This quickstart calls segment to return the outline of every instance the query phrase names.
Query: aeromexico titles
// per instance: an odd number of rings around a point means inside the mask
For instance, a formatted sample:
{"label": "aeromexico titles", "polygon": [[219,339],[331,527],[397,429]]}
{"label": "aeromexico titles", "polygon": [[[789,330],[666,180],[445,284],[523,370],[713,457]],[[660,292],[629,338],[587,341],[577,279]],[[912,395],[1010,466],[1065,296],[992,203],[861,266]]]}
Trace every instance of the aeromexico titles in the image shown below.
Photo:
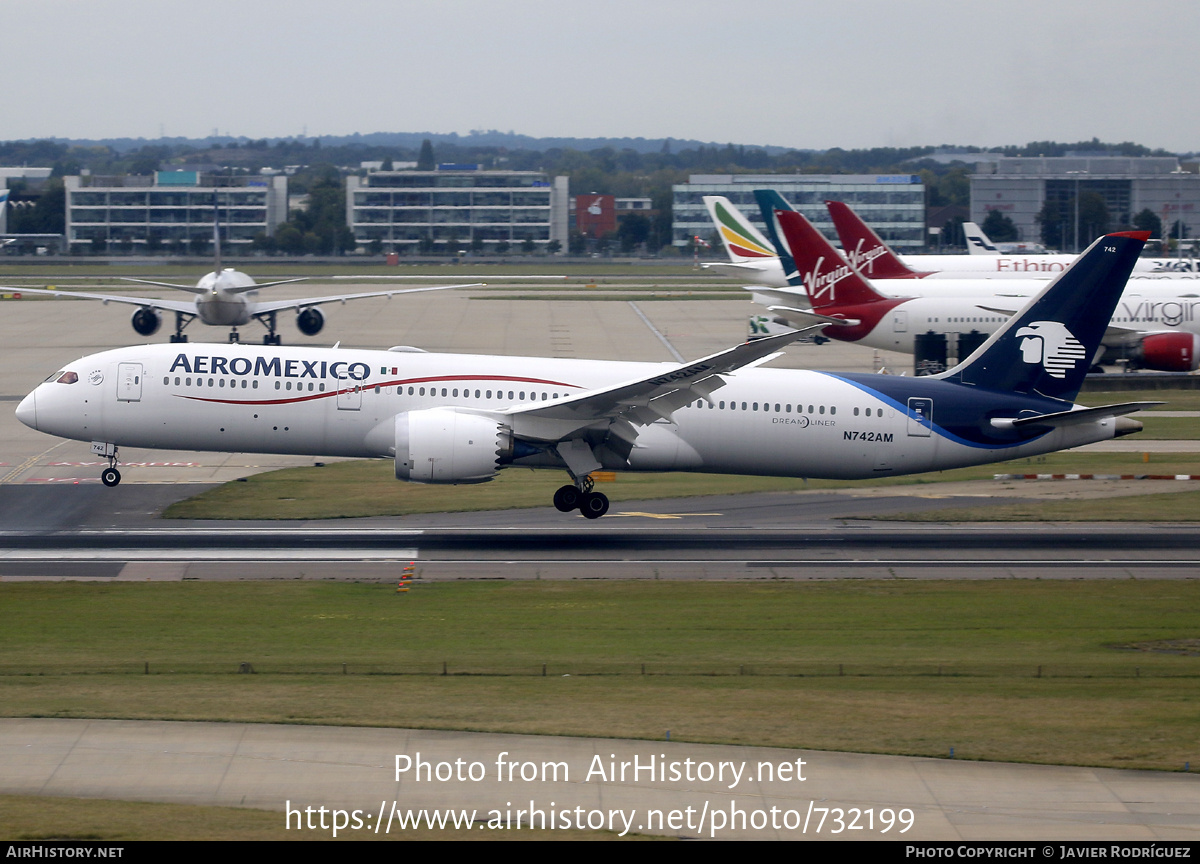
{"label": "aeromexico titles", "polygon": [[[1033,282],[1019,290],[1015,281],[980,282],[975,280],[867,280],[799,213],[799,220],[786,217],[791,233],[783,234],[779,212],[795,213],[773,190],[754,191],[775,246],[795,288],[751,288],[753,297],[790,325],[819,321],[809,311],[843,322],[821,330],[824,336],[880,349],[914,353],[918,336],[943,336],[951,345],[964,337],[969,348],[994,331],[1045,281]],[[1130,279],[1102,339],[1103,352],[1092,358],[1094,363],[1128,362],[1131,367],[1167,371],[1192,371],[1200,367],[1200,302],[1193,281]],[[872,260],[888,273],[904,266],[864,224],[844,238],[852,249],[886,250]],[[844,228],[849,208],[838,202],[826,202]],[[888,293],[875,289],[887,284]]]}
{"label": "aeromexico titles", "polygon": [[1087,409],[1073,402],[1146,235],[1130,233],[1104,236],[964,362],[939,376],[916,378],[762,368],[801,331],[750,341],[685,365],[429,353],[406,349],[386,351],[238,345],[147,345],[102,352],[68,363],[26,397],[16,411],[22,423],[53,435],[85,441],[110,462],[101,479],[110,486],[119,482],[118,448],[133,447],[392,458],[396,478],[423,483],[479,483],[508,466],[558,469],[572,479],[553,495],[556,508],[594,518],[608,511],[608,498],[591,488],[593,471],[684,471],[854,479],[929,471],[1036,455],[1137,431],[1142,425],[1124,416],[1152,403],[1132,402]]}

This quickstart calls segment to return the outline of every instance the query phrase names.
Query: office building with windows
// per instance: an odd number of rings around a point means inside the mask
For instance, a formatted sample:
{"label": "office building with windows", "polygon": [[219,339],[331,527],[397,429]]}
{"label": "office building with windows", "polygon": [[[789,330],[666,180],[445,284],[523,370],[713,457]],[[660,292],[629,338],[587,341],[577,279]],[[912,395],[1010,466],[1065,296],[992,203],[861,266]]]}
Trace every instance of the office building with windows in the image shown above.
{"label": "office building with windows", "polygon": [[732,175],[690,175],[688,184],[673,185],[673,246],[687,246],[694,235],[710,242],[716,232],[702,200],[707,195],[725,196],[762,231],[764,227],[753,193],[755,189],[769,188],[777,191],[831,240],[838,243],[824,200],[840,200],[848,204],[887,242],[899,250],[912,250],[925,246],[925,187],[918,175],[831,175],[736,174]]}
{"label": "office building with windows", "polygon": [[[1049,216],[1058,222],[1051,234],[1060,241],[1060,251],[1069,252],[1088,245],[1098,234],[1129,227],[1137,214],[1147,209],[1159,217],[1166,232],[1181,218],[1193,238],[1200,227],[1196,220],[1200,204],[1200,174],[1185,172],[1176,157],[1138,157],[1070,155],[1059,157],[995,157],[979,163],[970,178],[971,220],[981,225],[992,211],[998,211],[1013,221],[1021,241],[1038,242],[1043,237],[1041,216]],[[1109,222],[1093,225],[1085,214],[1080,217],[1077,243],[1074,214],[1076,200],[1083,201],[1085,193],[1094,193],[1103,200]]]}
{"label": "office building with windows", "polygon": [[360,247],[404,254],[430,253],[440,246],[490,253],[508,248],[519,252],[524,245],[543,252],[552,241],[558,241],[558,249],[566,250],[569,218],[568,177],[553,177],[540,172],[479,170],[477,165],[443,164],[433,171],[374,171],[362,176],[347,176],[346,201],[348,223]]}
{"label": "office building with windows", "polygon": [[169,171],[146,175],[102,176],[65,176],[66,208],[66,242],[70,251],[85,254],[156,253],[211,254],[215,206],[220,221],[223,250],[235,254],[246,250],[259,232],[271,235],[287,217],[287,178],[283,176],[226,176],[190,171]]}

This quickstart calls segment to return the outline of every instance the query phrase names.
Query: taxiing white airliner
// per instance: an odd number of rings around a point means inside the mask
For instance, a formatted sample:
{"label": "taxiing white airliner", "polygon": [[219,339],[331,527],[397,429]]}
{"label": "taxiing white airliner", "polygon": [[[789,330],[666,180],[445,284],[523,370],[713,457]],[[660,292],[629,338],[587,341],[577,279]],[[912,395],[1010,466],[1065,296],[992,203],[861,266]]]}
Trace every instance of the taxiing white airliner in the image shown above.
{"label": "taxiing white airliner", "polygon": [[666,364],[244,345],[148,345],[108,351],[78,359],[56,372],[22,401],[16,413],[22,423],[55,436],[92,442],[94,452],[110,459],[101,479],[109,486],[119,483],[118,446],[392,458],[398,479],[427,483],[476,483],[492,479],[505,465],[565,469],[574,481],[554,493],[555,507],[596,519],[608,510],[608,499],[591,488],[593,470],[684,471],[852,479],[931,471],[1035,455],[1112,438],[1142,428],[1125,415],[1155,403],[1132,402],[1087,409],[1073,402],[1146,234],[1126,233],[1105,236],[964,362],[939,376],[918,378],[758,368],[800,331],[746,343],[688,364]]}
{"label": "taxiing white airliner", "polygon": [[260,301],[250,295],[262,288],[304,281],[307,277],[292,278],[257,284],[248,274],[221,266],[219,225],[214,217],[215,266],[192,286],[187,285],[124,277],[126,281],[180,290],[195,295],[189,300],[178,300],[135,297],[124,295],[23,288],[14,290],[23,293],[109,302],[138,306],[131,318],[132,328],[141,336],[151,336],[160,329],[163,311],[175,312],[175,329],[169,340],[173,343],[183,343],[189,340],[183,329],[196,318],[206,325],[231,328],[229,342],[241,341],[237,328],[256,320],[268,329],[262,344],[278,345],[282,342],[276,330],[276,315],[280,311],[297,310],[296,327],[306,336],[316,336],[323,328],[325,320],[319,304],[430,291],[480,286],[484,283],[399,289],[274,301]]}

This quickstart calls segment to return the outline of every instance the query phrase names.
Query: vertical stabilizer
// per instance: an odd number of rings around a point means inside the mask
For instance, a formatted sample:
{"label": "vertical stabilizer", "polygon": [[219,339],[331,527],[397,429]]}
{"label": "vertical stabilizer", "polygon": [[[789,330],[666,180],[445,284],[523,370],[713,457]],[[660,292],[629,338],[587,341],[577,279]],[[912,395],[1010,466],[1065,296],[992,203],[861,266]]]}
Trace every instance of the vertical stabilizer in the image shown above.
{"label": "vertical stabilizer", "polygon": [[776,257],[775,248],[744,216],[727,198],[720,196],[704,196],[703,199],[729,257],[733,263],[747,263],[756,262]]}
{"label": "vertical stabilizer", "polygon": [[1133,231],[1105,235],[1093,243],[1081,256],[963,362],[938,377],[993,390],[1022,393],[1032,393],[1063,400],[1074,400],[1098,351],[1111,318],[1149,233]]}
{"label": "vertical stabilizer", "polygon": [[829,211],[847,259],[853,267],[865,276],[878,279],[896,279],[923,278],[931,273],[915,271],[903,262],[883,240],[844,202],[826,199],[825,204]]}
{"label": "vertical stabilizer", "polygon": [[867,280],[845,261],[824,236],[801,214],[795,211],[774,210],[772,219],[778,223],[781,242],[781,261],[785,255],[793,262],[793,269],[785,272],[790,279],[795,276],[806,291],[814,310],[821,311],[839,307],[860,305],[890,299],[879,293]]}
{"label": "vertical stabilizer", "polygon": [[999,255],[1000,253],[997,248],[977,224],[972,222],[964,222],[963,229],[969,254],[974,255]]}
{"label": "vertical stabilizer", "polygon": [[783,238],[775,215],[776,211],[793,212],[794,208],[775,190],[754,190],[754,195],[759,207],[770,241],[776,249],[788,284],[800,288],[802,283],[797,271],[797,266]]}
{"label": "vertical stabilizer", "polygon": [[218,193],[214,187],[213,206],[213,233],[214,255],[214,279],[218,279],[222,270],[221,263],[220,228],[219,216]]}

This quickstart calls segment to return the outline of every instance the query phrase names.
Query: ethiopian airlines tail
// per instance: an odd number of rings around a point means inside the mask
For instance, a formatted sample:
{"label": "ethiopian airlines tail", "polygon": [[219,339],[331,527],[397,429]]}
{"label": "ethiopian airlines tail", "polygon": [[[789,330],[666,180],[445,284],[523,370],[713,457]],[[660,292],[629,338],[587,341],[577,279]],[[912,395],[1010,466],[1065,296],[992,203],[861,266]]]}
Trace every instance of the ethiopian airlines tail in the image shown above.
{"label": "ethiopian airlines tail", "polygon": [[997,248],[977,224],[972,222],[964,222],[963,229],[969,254],[974,255],[985,255],[992,256],[1001,254]]}
{"label": "ethiopian airlines tail", "polygon": [[[1102,339],[1131,272],[1150,233],[1133,231],[1110,234],[1097,239],[1065,272],[1059,274],[1043,291],[964,361],[937,377],[990,390],[1040,395],[1062,400],[1074,400],[1100,347]],[[1010,422],[1021,425],[1022,418]]]}
{"label": "ethiopian airlines tail", "polygon": [[736,264],[758,262],[776,257],[776,253],[770,242],[761,234],[727,198],[719,196],[704,196],[703,199],[719,235],[732,262]]}
{"label": "ethiopian airlines tail", "polygon": [[826,199],[825,204],[828,209],[849,263],[867,277],[882,279],[898,279],[923,278],[932,274],[914,270],[904,263],[882,239],[844,202]]}

